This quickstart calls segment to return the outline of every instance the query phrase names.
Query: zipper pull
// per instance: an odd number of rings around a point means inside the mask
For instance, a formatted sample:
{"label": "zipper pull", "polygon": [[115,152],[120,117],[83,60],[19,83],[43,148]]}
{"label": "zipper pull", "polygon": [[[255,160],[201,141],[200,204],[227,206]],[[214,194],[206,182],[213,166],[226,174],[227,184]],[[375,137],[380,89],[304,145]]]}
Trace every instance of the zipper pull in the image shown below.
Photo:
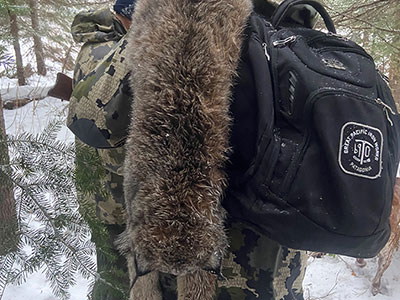
{"label": "zipper pull", "polygon": [[268,52],[267,45],[268,44],[264,42],[263,44],[262,42],[262,46],[264,50],[265,55],[268,61],[270,61],[270,56]]}
{"label": "zipper pull", "polygon": [[351,40],[350,39],[341,35],[335,33],[329,32],[325,35],[329,36],[334,37],[336,38],[347,42]]}
{"label": "zipper pull", "polygon": [[390,82],[389,77],[388,77],[381,72],[380,70],[376,69],[378,73],[383,80],[384,81],[389,85],[390,85]]}
{"label": "zipper pull", "polygon": [[292,43],[296,41],[297,37],[295,36],[289,36],[289,37],[282,40],[278,40],[273,42],[273,46],[276,47],[283,47]]}
{"label": "zipper pull", "polygon": [[386,115],[387,120],[388,120],[391,125],[392,126],[393,126],[393,122],[390,117],[389,112],[393,115],[397,115],[396,114],[390,106],[385,103],[379,98],[378,98],[374,101],[380,105],[383,106],[383,109]]}

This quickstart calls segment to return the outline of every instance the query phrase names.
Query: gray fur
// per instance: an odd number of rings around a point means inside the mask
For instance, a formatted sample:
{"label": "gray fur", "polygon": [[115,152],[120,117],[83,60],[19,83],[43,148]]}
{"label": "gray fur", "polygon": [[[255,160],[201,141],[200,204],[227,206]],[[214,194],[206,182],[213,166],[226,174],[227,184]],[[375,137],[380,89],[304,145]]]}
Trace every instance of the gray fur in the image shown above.
{"label": "gray fur", "polygon": [[[136,272],[160,271],[178,275],[179,299],[212,299],[215,283],[215,276],[201,270],[219,270],[221,260],[227,246],[227,240],[223,225],[225,213],[220,203],[226,183],[224,168],[229,150],[229,129],[231,121],[229,111],[231,85],[239,59],[243,31],[252,8],[250,0],[137,0],[129,39],[132,86],[134,94],[130,132],[126,145],[126,155],[124,177],[125,196],[127,215],[127,229],[120,241],[128,259],[131,278],[135,277]],[[161,299],[156,282],[157,275],[153,272],[142,277],[133,290],[131,299]],[[147,291],[147,296],[139,291]],[[136,257],[137,271],[134,262]]]}

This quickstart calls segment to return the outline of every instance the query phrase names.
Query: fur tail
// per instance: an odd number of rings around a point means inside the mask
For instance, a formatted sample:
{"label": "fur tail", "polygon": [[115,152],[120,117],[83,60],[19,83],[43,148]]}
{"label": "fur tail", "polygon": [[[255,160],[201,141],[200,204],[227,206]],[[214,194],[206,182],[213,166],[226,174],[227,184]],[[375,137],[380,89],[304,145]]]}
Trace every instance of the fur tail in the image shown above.
{"label": "fur tail", "polygon": [[[131,127],[126,147],[126,155],[124,181],[127,216],[127,229],[125,233],[125,248],[129,248],[134,254],[138,272],[160,271],[180,275],[196,272],[180,282],[184,286],[190,285],[202,270],[218,270],[227,244],[223,224],[225,214],[220,202],[226,182],[224,170],[229,149],[229,128],[231,121],[229,114],[230,91],[240,55],[243,31],[252,8],[251,0],[137,0],[128,44],[132,77],[131,83],[134,93]],[[209,278],[203,278],[206,283]]]}

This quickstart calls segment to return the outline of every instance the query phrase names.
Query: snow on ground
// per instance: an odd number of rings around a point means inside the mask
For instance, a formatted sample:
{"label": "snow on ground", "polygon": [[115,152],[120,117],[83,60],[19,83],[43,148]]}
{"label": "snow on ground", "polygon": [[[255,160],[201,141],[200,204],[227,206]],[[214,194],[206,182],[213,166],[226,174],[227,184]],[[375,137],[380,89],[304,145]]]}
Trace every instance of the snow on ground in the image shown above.
{"label": "snow on ground", "polygon": [[[29,132],[34,134],[39,133],[43,130],[50,121],[58,117],[62,118],[66,118],[68,103],[51,97],[49,97],[39,101],[33,101],[21,108],[14,110],[4,110],[4,114],[7,134],[13,135],[25,132]],[[63,141],[70,142],[74,140],[72,134],[67,127],[63,127],[59,134],[58,138]]]}
{"label": "snow on ground", "polygon": [[[39,101],[35,100],[21,108],[14,110],[4,110],[4,114],[7,134],[15,135],[24,132],[29,132],[35,134],[41,132],[51,120],[59,117],[66,119],[68,102],[50,97],[44,99]],[[0,90],[3,102],[16,96],[21,97],[27,96],[28,98],[32,93],[41,94],[48,91],[51,86],[55,83],[55,75],[46,77],[38,76],[31,76],[28,80],[31,84],[28,86],[18,87],[15,79],[0,78]],[[59,135],[59,140],[72,142],[74,140],[71,132],[65,127],[61,131]]]}
{"label": "snow on ground", "polygon": [[327,255],[322,258],[309,258],[306,274],[303,284],[304,294],[306,300],[365,300],[396,300],[400,299],[400,253],[398,250],[393,257],[392,263],[382,277],[381,292],[374,297],[371,292],[371,282],[375,275],[377,268],[377,258],[367,259],[367,265],[363,268],[358,267],[355,263],[355,259],[342,256],[331,256]]}
{"label": "snow on ground", "polygon": [[[377,263],[377,258],[367,260],[367,266],[362,269],[355,265],[355,259],[341,256],[325,256],[321,258],[309,258],[306,275],[303,285],[305,293],[305,300],[400,300],[400,251],[394,255],[392,264],[382,278],[382,292],[375,297],[370,293],[372,279],[376,273]],[[19,109],[5,112],[6,129],[8,134],[16,134],[26,131],[34,133],[40,132],[50,120],[57,116],[65,118],[68,103],[52,98],[47,98],[40,101],[34,101]],[[24,284],[18,286],[10,285],[6,289],[2,300],[24,300],[28,299],[43,300],[54,300],[49,284],[44,275],[39,272],[31,275]],[[71,300],[86,300],[88,282],[79,276],[76,286],[70,288]],[[73,136],[65,126],[60,133],[58,139],[65,141],[73,141]],[[0,88],[4,89],[6,84],[12,86],[12,82],[1,81]]]}
{"label": "snow on ground", "polygon": [[[24,284],[20,285],[21,286],[10,285],[6,288],[2,300],[29,300],[33,299],[38,300],[54,300],[56,299],[52,293],[50,286],[46,280],[45,275],[38,272],[31,275]],[[71,288],[69,291],[71,295],[71,300],[86,300],[88,282],[80,276],[77,280],[77,284]]]}

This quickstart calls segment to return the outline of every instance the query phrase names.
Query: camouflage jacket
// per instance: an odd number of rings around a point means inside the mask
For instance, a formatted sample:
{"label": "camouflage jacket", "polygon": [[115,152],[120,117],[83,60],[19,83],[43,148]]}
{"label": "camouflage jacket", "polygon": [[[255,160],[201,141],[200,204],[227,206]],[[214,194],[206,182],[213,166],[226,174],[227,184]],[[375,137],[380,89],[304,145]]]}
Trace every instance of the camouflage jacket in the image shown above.
{"label": "camouflage jacket", "polygon": [[78,56],[74,76],[73,92],[71,96],[67,124],[71,131],[84,143],[96,148],[103,149],[114,148],[123,145],[126,137],[129,120],[129,112],[131,104],[131,94],[128,81],[129,73],[124,62],[127,43],[125,37],[126,31],[110,9],[102,9],[78,14],[72,25],[72,34],[75,41],[84,43]]}
{"label": "camouflage jacket", "polygon": [[[79,13],[74,19],[71,30],[75,42],[83,44],[77,58],[73,80],[73,92],[70,100],[67,124],[78,138],[77,143],[81,140],[86,144],[96,146],[100,142],[112,144],[107,138],[115,137],[115,132],[121,133],[114,139],[122,145],[126,134],[131,97],[128,82],[129,73],[123,63],[126,44],[125,36],[126,31],[110,9],[106,8],[99,10]],[[96,214],[104,224],[124,224],[123,209],[122,172],[122,165],[124,157],[124,147],[113,147],[115,148],[96,149],[104,165],[106,174],[104,181],[108,196],[97,194],[89,199],[81,199],[95,204]]]}
{"label": "camouflage jacket", "polygon": [[98,63],[108,54],[116,43],[126,34],[126,30],[124,28],[115,17],[112,11],[107,8],[105,8],[94,11],[81,12],[75,17],[71,27],[71,33],[75,42],[83,44],[77,58],[74,75],[74,86],[95,68]]}

